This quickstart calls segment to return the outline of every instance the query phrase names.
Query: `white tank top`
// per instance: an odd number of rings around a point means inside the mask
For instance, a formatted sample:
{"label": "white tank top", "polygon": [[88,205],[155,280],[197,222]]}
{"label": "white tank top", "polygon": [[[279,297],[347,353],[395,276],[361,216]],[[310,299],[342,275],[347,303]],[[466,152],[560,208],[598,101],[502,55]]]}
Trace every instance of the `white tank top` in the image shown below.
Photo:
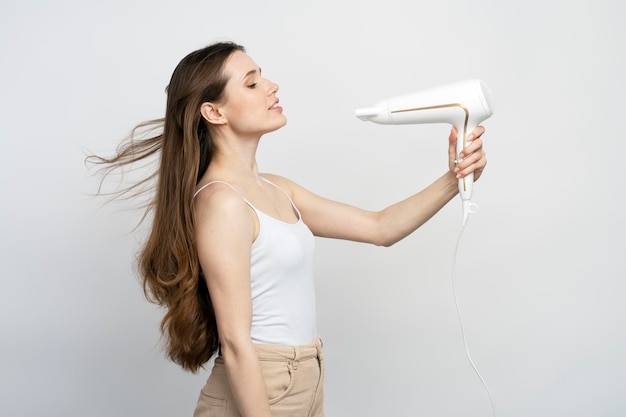
{"label": "white tank top", "polygon": [[214,183],[223,183],[239,194],[242,198],[256,213],[259,223],[259,234],[252,244],[250,278],[251,284],[252,312],[251,338],[254,343],[288,345],[302,345],[311,343],[317,335],[316,320],[316,307],[313,271],[314,238],[312,233],[302,220],[300,212],[286,192],[265,178],[261,179],[276,187],[286,195],[298,216],[298,221],[292,224],[279,220],[264,213],[255,207],[231,185],[222,181],[213,181],[203,186],[195,193],[194,197],[206,187]]}

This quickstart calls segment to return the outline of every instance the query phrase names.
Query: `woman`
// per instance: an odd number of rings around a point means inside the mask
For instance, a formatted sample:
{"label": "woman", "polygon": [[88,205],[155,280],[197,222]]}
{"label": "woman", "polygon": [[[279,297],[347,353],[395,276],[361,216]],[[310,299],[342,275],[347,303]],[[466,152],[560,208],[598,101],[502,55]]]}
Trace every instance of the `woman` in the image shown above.
{"label": "woman", "polygon": [[161,326],[169,357],[185,369],[196,372],[218,352],[210,377],[198,400],[195,416],[323,416],[323,361],[315,324],[315,304],[312,271],[313,235],[389,246],[415,231],[458,193],[457,180],[473,171],[477,180],[487,163],[480,138],[485,129],[478,126],[459,163],[455,164],[456,131],[452,131],[449,140],[449,170],[422,192],[375,213],[323,198],[280,176],[259,173],[255,156],[260,137],[285,125],[286,119],[276,94],[279,86],[262,77],[261,70],[239,44],[218,43],[189,54],[176,67],[169,84],[165,118],[139,126],[163,125],[163,133],[147,139],[126,141],[113,159],[96,158],[110,170],[135,162],[160,152],[156,194],[152,204],[153,222],[150,235],[138,258],[145,293],[153,301],[167,308]]}

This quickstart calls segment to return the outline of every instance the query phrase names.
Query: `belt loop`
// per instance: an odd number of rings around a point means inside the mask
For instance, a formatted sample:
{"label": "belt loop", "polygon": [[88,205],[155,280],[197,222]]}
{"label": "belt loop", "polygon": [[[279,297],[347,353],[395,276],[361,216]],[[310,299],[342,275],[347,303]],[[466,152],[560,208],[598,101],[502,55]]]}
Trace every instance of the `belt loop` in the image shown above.
{"label": "belt loop", "polygon": [[294,353],[293,368],[294,370],[297,369],[298,365],[298,363],[301,357],[301,353],[300,348],[299,346],[294,346]]}
{"label": "belt loop", "polygon": [[323,343],[322,339],[318,336],[316,339],[315,347],[316,347],[317,352],[317,356],[319,360],[322,360],[323,358],[322,351]]}

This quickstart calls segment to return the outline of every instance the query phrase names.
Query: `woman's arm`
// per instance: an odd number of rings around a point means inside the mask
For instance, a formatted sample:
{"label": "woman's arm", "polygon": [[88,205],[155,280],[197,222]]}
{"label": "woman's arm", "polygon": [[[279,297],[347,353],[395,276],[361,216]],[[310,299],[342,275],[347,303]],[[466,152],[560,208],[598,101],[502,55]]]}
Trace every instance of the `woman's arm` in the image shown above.
{"label": "woman's arm", "polygon": [[432,184],[417,194],[377,212],[364,210],[345,204],[323,198],[287,180],[286,186],[292,191],[294,202],[301,212],[305,222],[315,235],[325,237],[336,238],[371,243],[382,246],[389,246],[409,235],[432,217],[458,193],[458,179],[474,171],[476,181],[487,163],[480,136],[484,133],[484,128],[478,127],[472,133],[474,138],[461,155],[462,161],[456,164],[456,131],[452,129],[449,139],[449,170]]}
{"label": "woman's arm", "polygon": [[195,200],[196,238],[200,262],[205,275],[216,318],[221,346],[221,350],[232,391],[242,417],[271,417],[265,382],[256,353],[250,335],[252,311],[250,272],[251,246],[255,236],[256,225],[251,210],[240,197],[224,185],[215,184],[198,195]]}

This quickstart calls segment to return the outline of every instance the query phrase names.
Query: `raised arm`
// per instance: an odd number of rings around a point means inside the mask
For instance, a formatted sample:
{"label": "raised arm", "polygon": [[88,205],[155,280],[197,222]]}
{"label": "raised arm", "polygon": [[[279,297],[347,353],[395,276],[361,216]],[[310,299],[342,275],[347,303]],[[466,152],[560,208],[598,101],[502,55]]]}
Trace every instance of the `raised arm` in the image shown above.
{"label": "raised arm", "polygon": [[241,198],[224,184],[216,184],[202,191],[195,199],[196,238],[200,262],[205,275],[216,318],[221,346],[221,351],[232,391],[242,417],[271,417],[265,384],[256,352],[251,340],[252,301],[251,297],[250,274],[251,245],[254,239],[256,226],[252,212]]}
{"label": "raised arm", "polygon": [[449,139],[449,170],[425,189],[404,200],[394,204],[380,211],[369,211],[321,197],[292,182],[282,179],[292,192],[294,201],[301,212],[305,222],[316,236],[335,238],[364,242],[382,246],[389,246],[409,235],[432,217],[458,193],[458,176],[463,177],[471,172],[475,172],[475,179],[479,178],[486,164],[486,159],[480,137],[484,132],[484,128],[479,127],[472,133],[474,138],[461,155],[462,161],[456,165],[455,161],[456,131],[452,130]]}

